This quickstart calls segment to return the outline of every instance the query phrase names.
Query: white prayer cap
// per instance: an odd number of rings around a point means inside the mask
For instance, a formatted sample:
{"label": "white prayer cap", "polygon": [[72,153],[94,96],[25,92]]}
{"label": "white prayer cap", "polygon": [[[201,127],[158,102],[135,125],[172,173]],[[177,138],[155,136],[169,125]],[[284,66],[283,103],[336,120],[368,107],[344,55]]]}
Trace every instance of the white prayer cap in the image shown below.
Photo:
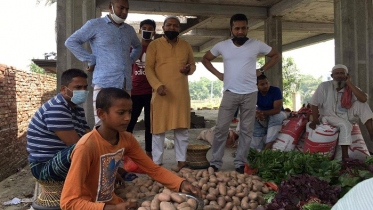
{"label": "white prayer cap", "polygon": [[179,23],[180,25],[180,19],[176,16],[167,16],[165,20],[164,21],[164,26],[165,24],[166,23],[168,19],[176,19]]}
{"label": "white prayer cap", "polygon": [[340,69],[340,68],[345,70],[346,72],[347,73],[348,73],[348,69],[345,65],[341,64],[339,64],[335,65],[332,69],[332,73],[335,69]]}

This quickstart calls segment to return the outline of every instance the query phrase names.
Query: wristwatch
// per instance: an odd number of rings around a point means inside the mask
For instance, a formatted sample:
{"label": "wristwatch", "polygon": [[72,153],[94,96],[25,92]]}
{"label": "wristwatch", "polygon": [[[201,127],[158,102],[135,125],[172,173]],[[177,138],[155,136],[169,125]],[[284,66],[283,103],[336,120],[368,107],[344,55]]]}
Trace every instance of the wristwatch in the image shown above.
{"label": "wristwatch", "polygon": [[264,69],[262,68],[261,68],[258,70],[262,73],[264,73]]}

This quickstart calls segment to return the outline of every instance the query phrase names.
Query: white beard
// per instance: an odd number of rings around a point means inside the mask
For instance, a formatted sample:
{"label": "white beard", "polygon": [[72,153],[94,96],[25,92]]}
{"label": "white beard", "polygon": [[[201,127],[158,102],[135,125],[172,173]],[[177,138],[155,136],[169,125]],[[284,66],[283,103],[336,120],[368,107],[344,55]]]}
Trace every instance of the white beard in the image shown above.
{"label": "white beard", "polygon": [[333,85],[335,89],[342,88],[346,85],[346,81],[342,81],[340,82],[333,80],[332,81]]}

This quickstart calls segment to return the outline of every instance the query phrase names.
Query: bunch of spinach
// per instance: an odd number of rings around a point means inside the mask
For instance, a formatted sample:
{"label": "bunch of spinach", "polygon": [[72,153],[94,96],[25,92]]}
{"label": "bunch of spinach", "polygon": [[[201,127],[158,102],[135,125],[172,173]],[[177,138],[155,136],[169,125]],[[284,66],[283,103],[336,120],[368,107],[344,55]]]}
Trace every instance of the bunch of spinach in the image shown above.
{"label": "bunch of spinach", "polygon": [[248,161],[250,169],[256,169],[258,170],[257,174],[263,179],[267,181],[272,181],[278,184],[287,179],[289,175],[308,174],[317,177],[330,183],[337,182],[338,178],[338,174],[341,169],[341,166],[336,159],[331,161],[329,159],[321,154],[317,153],[304,153],[295,151],[285,152],[277,150],[264,150],[260,152],[256,151],[255,149],[251,149],[248,156]]}

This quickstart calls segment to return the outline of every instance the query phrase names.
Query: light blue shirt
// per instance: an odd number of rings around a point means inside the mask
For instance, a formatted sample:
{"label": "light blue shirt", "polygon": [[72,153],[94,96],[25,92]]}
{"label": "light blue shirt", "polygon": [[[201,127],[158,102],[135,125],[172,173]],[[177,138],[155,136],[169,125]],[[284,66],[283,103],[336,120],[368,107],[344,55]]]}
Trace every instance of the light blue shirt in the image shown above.
{"label": "light blue shirt", "polygon": [[[121,24],[118,28],[107,15],[106,17],[94,19],[90,20],[66,40],[65,45],[80,61],[85,62],[90,66],[95,64],[95,68],[93,74],[92,86],[97,85],[104,88],[113,87],[122,89],[123,87],[124,79],[126,79],[126,90],[132,90],[132,84],[131,76],[132,70],[132,65],[139,57],[142,51],[142,46],[133,27],[125,23]],[[89,41],[92,50],[91,54],[81,45],[88,41]],[[131,47],[133,48],[131,54],[130,51]]]}

